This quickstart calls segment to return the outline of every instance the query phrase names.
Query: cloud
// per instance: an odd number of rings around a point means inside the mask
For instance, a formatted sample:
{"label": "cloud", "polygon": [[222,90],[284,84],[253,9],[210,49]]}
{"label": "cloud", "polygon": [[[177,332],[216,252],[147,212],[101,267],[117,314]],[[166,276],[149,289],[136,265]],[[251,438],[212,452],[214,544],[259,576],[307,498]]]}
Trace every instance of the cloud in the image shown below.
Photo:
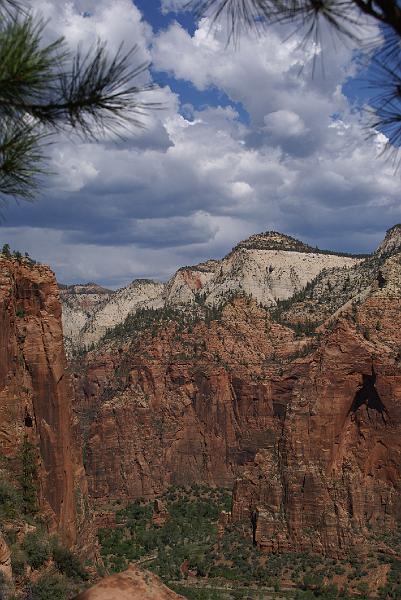
{"label": "cloud", "polygon": [[[324,247],[363,251],[371,250],[389,225],[401,220],[399,182],[389,164],[376,158],[384,139],[379,135],[367,140],[358,114],[351,110],[340,86],[349,72],[350,50],[344,47],[326,56],[326,77],[311,77],[314,51],[301,48],[296,37],[283,41],[281,32],[273,30],[261,38],[244,37],[238,49],[226,47],[226,34],[221,27],[210,31],[209,23],[203,19],[192,36],[176,22],[156,35],[130,0],[91,0],[60,3],[38,0],[37,7],[50,22],[49,36],[64,35],[73,49],[79,41],[90,45],[100,34],[115,51],[122,38],[127,44],[138,43],[138,59],[153,59],[156,68],[169,74],[192,91],[216,89],[228,95],[234,105],[218,106],[211,103],[197,110],[192,106],[181,107],[178,93],[167,87],[150,93],[149,98],[162,104],[163,110],[148,112],[145,130],[128,129],[123,143],[110,139],[96,144],[61,136],[52,151],[50,169],[57,174],[49,176],[43,197],[36,203],[10,206],[0,233],[2,240],[51,264],[63,282],[94,280],[114,287],[137,277],[167,278],[177,267],[224,254],[238,241],[257,231],[278,229]],[[239,101],[250,116],[246,123],[234,106]]]}
{"label": "cloud", "polygon": [[296,113],[290,110],[277,110],[279,111],[274,111],[264,116],[264,130],[276,138],[287,138],[301,135],[301,134],[305,133],[306,129],[303,119]]}
{"label": "cloud", "polygon": [[188,5],[188,0],[161,0],[161,8],[163,13],[165,14],[171,12],[179,12],[183,10],[185,10]]}
{"label": "cloud", "polygon": [[117,52],[122,42],[129,49],[136,44],[138,48],[137,61],[142,62],[148,62],[150,58],[149,46],[152,36],[152,27],[143,20],[141,12],[130,0],[77,0],[55,2],[52,0],[36,0],[34,8],[36,14],[46,20],[46,38],[54,38],[63,37],[73,51],[78,47],[87,50],[95,44],[100,39],[106,42],[111,53]]}

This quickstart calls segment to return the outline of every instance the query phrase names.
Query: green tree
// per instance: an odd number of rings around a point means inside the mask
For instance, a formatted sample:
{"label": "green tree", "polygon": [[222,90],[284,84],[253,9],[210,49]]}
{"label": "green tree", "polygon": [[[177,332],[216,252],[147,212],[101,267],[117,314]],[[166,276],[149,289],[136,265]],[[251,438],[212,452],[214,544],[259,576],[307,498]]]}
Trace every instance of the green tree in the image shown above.
{"label": "green tree", "polygon": [[22,544],[22,548],[26,555],[28,564],[34,569],[40,569],[50,556],[50,549],[48,541],[40,532],[33,532],[26,535]]}
{"label": "green tree", "polygon": [[[288,25],[295,32],[303,31],[304,35],[303,42],[310,41],[316,45],[331,30],[335,36],[350,40],[362,51],[361,56],[367,58],[361,64],[370,64],[369,83],[371,114],[371,125],[374,131],[377,127],[387,135],[390,146],[399,147],[401,143],[401,4],[394,0],[188,0],[185,8],[194,10],[196,14],[209,16],[214,20],[225,19],[228,25],[229,39],[237,38],[243,30],[254,30],[259,31],[274,24]],[[377,35],[366,29],[369,24],[379,25],[381,35]]]}
{"label": "green tree", "polygon": [[38,477],[35,446],[25,437],[21,449],[21,467],[20,482],[22,493],[22,507],[24,514],[33,515],[38,512]]}
{"label": "green tree", "polygon": [[53,548],[52,553],[55,564],[60,572],[71,578],[85,580],[87,579],[87,575],[81,562],[77,556],[68,549],[56,542]]}
{"label": "green tree", "polygon": [[3,255],[7,258],[9,258],[11,257],[11,253],[9,244],[5,243],[2,248],[1,253]]}
{"label": "green tree", "polygon": [[53,134],[63,130],[74,131],[87,139],[97,139],[107,131],[120,132],[123,125],[141,126],[141,117],[146,109],[156,105],[142,101],[142,93],[154,86],[136,83],[140,74],[147,68],[147,64],[132,65],[136,46],[126,51],[121,47],[115,55],[109,56],[105,43],[100,41],[86,54],[79,51],[74,55],[68,50],[62,37],[47,45],[43,42],[45,24],[33,18],[23,0],[0,0],[0,196],[4,201],[7,196],[31,199],[37,193],[41,176],[44,172],[45,150]]}
{"label": "green tree", "polygon": [[67,600],[70,596],[68,583],[64,577],[56,573],[45,573],[29,588],[27,595],[27,600]]}

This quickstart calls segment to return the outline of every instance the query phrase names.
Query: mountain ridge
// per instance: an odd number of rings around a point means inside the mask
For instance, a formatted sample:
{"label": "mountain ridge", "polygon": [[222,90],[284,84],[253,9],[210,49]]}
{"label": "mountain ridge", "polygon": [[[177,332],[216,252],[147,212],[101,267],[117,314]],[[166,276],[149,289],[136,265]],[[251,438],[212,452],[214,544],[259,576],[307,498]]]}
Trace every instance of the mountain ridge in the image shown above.
{"label": "mountain ridge", "polygon": [[318,246],[314,247],[301,241],[294,237],[274,230],[270,230],[257,234],[253,234],[248,238],[238,243],[229,254],[234,251],[241,248],[250,249],[280,250],[333,255],[337,256],[355,258],[367,258],[370,254],[337,251],[317,248]]}
{"label": "mountain ridge", "polygon": [[278,301],[285,300],[304,288],[323,270],[344,267],[352,267],[363,260],[365,255],[357,255],[319,250],[290,236],[273,231],[253,235],[237,244],[223,259],[210,259],[196,265],[180,267],[166,283],[145,279],[135,280],[125,287],[109,293],[98,294],[99,298],[95,301],[96,295],[88,288],[87,302],[81,302],[85,294],[84,286],[77,290],[74,286],[63,287],[61,294],[63,305],[63,319],[67,348],[71,351],[97,343],[107,330],[119,324],[131,313],[142,308],[160,308],[164,306],[172,306],[185,310],[197,303],[200,297],[208,306],[217,306],[233,294],[247,294],[266,306],[275,306]]}

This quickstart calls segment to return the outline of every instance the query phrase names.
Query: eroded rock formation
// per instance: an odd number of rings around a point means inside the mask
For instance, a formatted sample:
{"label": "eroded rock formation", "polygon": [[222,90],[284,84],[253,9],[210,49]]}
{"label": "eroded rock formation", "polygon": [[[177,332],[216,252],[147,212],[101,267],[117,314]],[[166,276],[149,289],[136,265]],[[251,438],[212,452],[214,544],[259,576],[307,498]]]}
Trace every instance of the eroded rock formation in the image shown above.
{"label": "eroded rock formation", "polygon": [[[392,530],[400,521],[401,435],[401,328],[401,277],[400,254],[380,253],[350,269],[341,268],[319,275],[306,292],[270,312],[244,296],[229,301],[216,316],[191,322],[173,315],[106,340],[77,365],[75,379],[77,398],[75,409],[79,421],[90,493],[100,505],[111,499],[152,498],[172,484],[205,483],[209,485],[234,486],[232,520],[246,519],[254,529],[254,542],[267,551],[312,550],[338,556],[365,539],[369,531]],[[397,250],[389,235],[386,239],[387,246]],[[337,297],[332,304],[327,298],[331,292]],[[317,319],[312,328],[309,315]]]}
{"label": "eroded rock formation", "polygon": [[71,404],[72,394],[64,352],[61,322],[61,308],[56,281],[49,268],[42,266],[32,266],[26,261],[8,260],[0,257],[0,452],[3,460],[2,466],[12,477],[21,476],[21,455],[23,444],[29,442],[34,450],[30,459],[36,462],[39,475],[39,498],[42,510],[46,513],[50,528],[57,529],[68,544],[72,544],[76,538],[76,506],[74,492],[74,478],[83,476],[79,471],[79,462],[73,450],[71,427]]}
{"label": "eroded rock formation", "polygon": [[[277,414],[281,414],[285,383],[273,375],[272,359],[288,355],[302,346],[303,342],[295,340],[293,332],[279,325],[266,323],[266,312],[249,301],[238,299],[224,309],[220,322],[214,320],[208,325],[202,322],[181,332],[179,324],[172,322],[154,332],[147,330],[130,342],[109,343],[88,354],[76,377],[77,419],[81,425],[86,470],[91,495],[99,500],[154,496],[171,484],[182,485],[203,482],[209,485],[231,486],[238,472],[237,467],[252,459],[259,448],[267,444],[272,434],[270,428]],[[277,402],[272,400],[275,395],[281,396]]]}
{"label": "eroded rock formation", "polygon": [[271,447],[260,449],[253,463],[245,468],[234,489],[233,519],[253,518],[255,542],[268,551],[279,551],[291,549],[322,551],[334,556],[362,543],[369,531],[381,532],[395,529],[401,520],[401,370],[399,350],[401,339],[398,325],[401,320],[400,284],[401,280],[400,255],[388,260],[383,267],[387,284],[373,286],[367,299],[337,323],[333,331],[325,333],[316,352],[304,360],[301,371],[292,365],[287,370],[292,383],[282,428]]}
{"label": "eroded rock formation", "polygon": [[174,307],[184,311],[201,301],[210,306],[216,306],[232,295],[244,293],[267,307],[275,305],[278,300],[287,299],[313,280],[320,272],[334,269],[351,268],[361,262],[361,257],[319,250],[289,236],[272,231],[252,236],[239,244],[225,257],[220,260],[211,260],[192,266],[180,268],[166,284],[145,280],[137,280],[113,293],[89,283],[85,286],[62,286],[63,318],[67,349],[87,348],[100,340],[107,330],[123,322],[128,315],[144,308]]}

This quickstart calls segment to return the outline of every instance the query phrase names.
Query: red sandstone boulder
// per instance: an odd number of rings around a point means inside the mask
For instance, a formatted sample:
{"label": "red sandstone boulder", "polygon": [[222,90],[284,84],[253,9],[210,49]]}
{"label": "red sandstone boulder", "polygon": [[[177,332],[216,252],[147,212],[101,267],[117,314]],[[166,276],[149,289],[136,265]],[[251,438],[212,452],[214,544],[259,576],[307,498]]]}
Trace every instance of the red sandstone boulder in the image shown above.
{"label": "red sandstone boulder", "polygon": [[105,578],[98,583],[75,598],[75,600],[178,600],[184,598],[165,586],[157,576],[147,571],[142,571],[133,564],[125,571]]}

